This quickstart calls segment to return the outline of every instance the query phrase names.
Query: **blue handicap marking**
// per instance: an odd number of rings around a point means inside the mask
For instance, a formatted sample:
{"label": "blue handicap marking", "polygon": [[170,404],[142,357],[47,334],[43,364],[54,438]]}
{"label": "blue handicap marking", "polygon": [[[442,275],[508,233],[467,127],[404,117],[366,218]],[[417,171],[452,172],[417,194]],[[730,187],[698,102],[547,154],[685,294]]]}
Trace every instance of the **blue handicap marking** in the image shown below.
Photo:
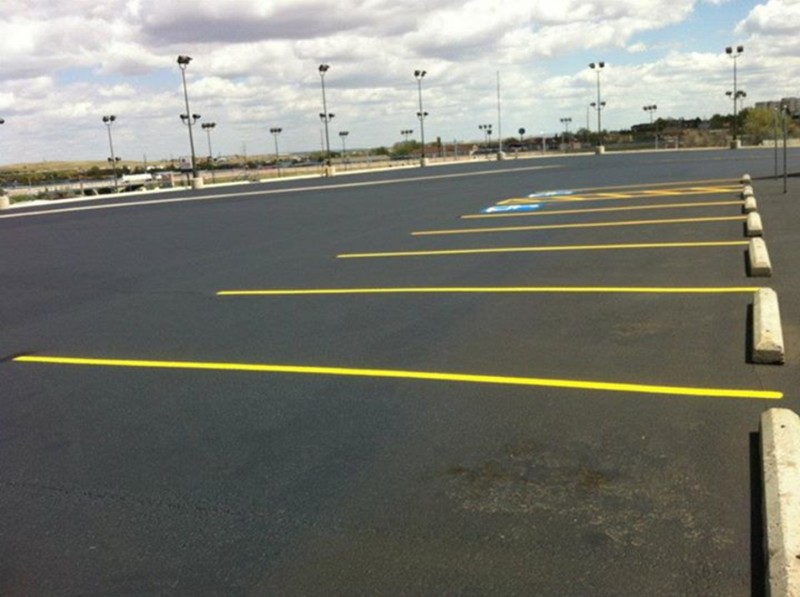
{"label": "blue handicap marking", "polygon": [[515,204],[513,205],[497,205],[486,208],[481,211],[481,213],[486,214],[499,213],[532,211],[540,209],[541,205],[539,204]]}
{"label": "blue handicap marking", "polygon": [[574,192],[570,190],[556,190],[552,191],[537,192],[527,195],[528,198],[542,198],[547,197],[566,196],[574,194]]}

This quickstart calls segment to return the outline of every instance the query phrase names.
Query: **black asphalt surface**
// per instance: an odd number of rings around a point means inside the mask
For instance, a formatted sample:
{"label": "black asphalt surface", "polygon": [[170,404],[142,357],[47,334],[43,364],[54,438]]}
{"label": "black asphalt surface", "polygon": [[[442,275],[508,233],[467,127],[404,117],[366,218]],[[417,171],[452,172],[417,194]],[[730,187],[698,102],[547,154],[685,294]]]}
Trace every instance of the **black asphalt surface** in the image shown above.
{"label": "black asphalt surface", "polygon": [[[0,593],[12,595],[429,595],[759,595],[763,578],[755,435],[760,411],[775,406],[797,408],[800,357],[797,178],[786,196],[772,175],[771,151],[744,150],[566,157],[490,162],[116,198],[0,212],[0,532]],[[546,204],[543,211],[737,200],[735,186],[744,171],[752,175],[775,273],[771,279],[748,278],[742,245],[724,246],[340,259],[342,254],[540,246],[719,242],[745,241],[742,220],[411,237],[417,231],[506,226],[742,216],[740,205],[472,220],[459,219],[504,200],[555,189],[587,189],[583,193],[702,188],[696,193]],[[36,364],[12,360],[22,354],[111,359],[266,364],[437,372],[636,384],[780,391],[782,401],[371,377]],[[788,363],[780,367],[748,364],[749,294],[412,294],[220,297],[219,290],[503,286],[588,286],[739,287],[775,287],[781,302]],[[43,213],[135,201],[143,205]]]}

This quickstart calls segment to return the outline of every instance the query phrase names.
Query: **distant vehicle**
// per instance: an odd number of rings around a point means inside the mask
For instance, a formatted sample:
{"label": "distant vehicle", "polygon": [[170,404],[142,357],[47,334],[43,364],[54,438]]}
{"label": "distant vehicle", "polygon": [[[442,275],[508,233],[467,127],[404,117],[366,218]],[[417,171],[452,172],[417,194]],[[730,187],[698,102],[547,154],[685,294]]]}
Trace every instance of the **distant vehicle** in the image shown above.
{"label": "distant vehicle", "polygon": [[148,173],[141,174],[129,174],[123,175],[120,179],[120,184],[130,189],[139,189],[145,186],[145,185],[154,181],[152,174]]}

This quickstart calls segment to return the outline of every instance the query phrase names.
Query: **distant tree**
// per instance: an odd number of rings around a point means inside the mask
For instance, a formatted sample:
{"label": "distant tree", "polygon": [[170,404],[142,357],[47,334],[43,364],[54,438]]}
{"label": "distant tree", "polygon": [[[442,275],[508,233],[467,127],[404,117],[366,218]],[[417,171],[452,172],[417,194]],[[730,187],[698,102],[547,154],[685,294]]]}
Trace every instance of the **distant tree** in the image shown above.
{"label": "distant tree", "polygon": [[772,138],[774,132],[775,118],[772,110],[768,108],[754,108],[743,110],[744,122],[743,129],[745,134],[749,136],[754,144],[760,144],[767,138]]}
{"label": "distant tree", "polygon": [[723,129],[728,127],[730,123],[730,117],[718,114],[714,114],[710,120],[710,129]]}

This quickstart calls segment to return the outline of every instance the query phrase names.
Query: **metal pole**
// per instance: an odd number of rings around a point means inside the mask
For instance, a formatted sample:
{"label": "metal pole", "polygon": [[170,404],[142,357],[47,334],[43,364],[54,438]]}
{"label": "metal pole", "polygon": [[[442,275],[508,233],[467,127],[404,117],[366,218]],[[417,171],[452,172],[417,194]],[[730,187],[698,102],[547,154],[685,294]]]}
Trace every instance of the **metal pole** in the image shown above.
{"label": "metal pole", "polygon": [[778,177],[778,119],[777,114],[778,110],[775,108],[773,108],[774,132],[773,131],[774,140],[774,178],[777,179]]}
{"label": "metal pole", "polygon": [[329,135],[329,128],[328,124],[329,120],[329,115],[327,107],[325,86],[324,79],[325,74],[329,68],[329,65],[324,64],[319,66],[319,71],[321,79],[321,83],[323,104],[323,116],[325,137],[326,149],[326,156],[327,166],[331,166],[331,159]]}
{"label": "metal pole", "polygon": [[738,55],[734,53],[733,58],[733,95],[734,111],[733,134],[733,139],[735,143],[737,139],[738,130],[737,113],[737,101],[738,97],[737,90],[737,65]]}
{"label": "metal pole", "polygon": [[496,74],[497,78],[497,102],[498,124],[498,153],[497,158],[498,160],[502,159],[502,155],[503,151],[502,144],[501,104],[500,77],[499,70]]}
{"label": "metal pole", "polygon": [[116,165],[116,160],[114,152],[111,131],[111,124],[115,121],[116,117],[113,115],[109,116],[104,116],[103,120],[107,127],[108,136],[111,156],[111,160],[113,171],[115,192],[118,192],[118,181]]}
{"label": "metal pole", "polygon": [[782,109],[783,125],[783,193],[786,194],[787,192],[787,117],[787,107],[783,105]]}
{"label": "metal pole", "polygon": [[[214,126],[206,126],[207,137],[208,141],[209,159],[209,167],[211,171],[212,177],[212,182],[214,183],[216,182],[215,175],[215,170],[213,164],[213,153],[211,139],[211,130]],[[209,122],[205,124],[210,124]]]}
{"label": "metal pole", "polygon": [[602,145],[601,138],[601,129],[602,131],[601,122],[601,108],[600,77],[600,73],[599,68],[596,73],[597,77],[597,117],[598,139],[598,145]]}
{"label": "metal pole", "polygon": [[421,88],[422,80],[426,74],[426,70],[415,70],[414,75],[418,84],[418,92],[419,110],[418,115],[420,122],[421,144],[421,157],[420,166],[425,166],[425,147],[424,124],[424,119],[426,115],[423,109],[422,92]]}
{"label": "metal pole", "polygon": [[178,63],[181,69],[187,120],[186,118],[189,134],[191,157],[191,165],[193,178],[197,177],[196,161],[192,127],[193,126],[192,117],[189,105],[188,94],[185,72],[188,61],[192,59],[188,57],[178,57]]}

